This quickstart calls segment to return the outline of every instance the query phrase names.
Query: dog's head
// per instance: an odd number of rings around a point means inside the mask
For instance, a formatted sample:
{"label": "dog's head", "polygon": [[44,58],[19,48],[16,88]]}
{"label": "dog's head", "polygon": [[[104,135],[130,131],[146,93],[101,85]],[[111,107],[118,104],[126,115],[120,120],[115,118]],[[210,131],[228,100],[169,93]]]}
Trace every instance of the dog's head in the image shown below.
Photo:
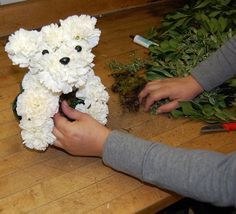
{"label": "dog's head", "polygon": [[79,16],[72,16],[64,20],[60,20],[60,24],[53,24],[45,26],[39,31],[29,31],[22,28],[9,37],[9,41],[6,46],[5,49],[13,63],[22,67],[28,67],[31,74],[36,75],[40,82],[40,83],[53,92],[68,93],[72,91],[74,86],[78,88],[84,85],[87,79],[87,75],[91,70],[93,63],[92,63],[94,56],[91,51],[98,43],[100,35],[100,29],[95,28],[96,18],[85,15]]}

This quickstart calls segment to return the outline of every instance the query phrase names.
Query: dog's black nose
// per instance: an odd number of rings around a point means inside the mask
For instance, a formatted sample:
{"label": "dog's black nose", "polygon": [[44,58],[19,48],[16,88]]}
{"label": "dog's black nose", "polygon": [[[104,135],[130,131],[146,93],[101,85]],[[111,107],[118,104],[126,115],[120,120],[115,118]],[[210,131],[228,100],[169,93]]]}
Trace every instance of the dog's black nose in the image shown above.
{"label": "dog's black nose", "polygon": [[70,58],[68,57],[64,57],[60,59],[60,63],[64,65],[66,65],[70,62]]}

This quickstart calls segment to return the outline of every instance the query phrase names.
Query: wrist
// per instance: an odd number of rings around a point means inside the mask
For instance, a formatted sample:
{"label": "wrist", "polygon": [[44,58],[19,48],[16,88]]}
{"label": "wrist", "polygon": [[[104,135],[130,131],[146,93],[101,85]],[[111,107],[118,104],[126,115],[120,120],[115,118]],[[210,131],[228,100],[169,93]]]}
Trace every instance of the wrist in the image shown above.
{"label": "wrist", "polygon": [[204,89],[200,83],[191,75],[190,75],[186,77],[187,81],[190,83],[190,87],[193,92],[194,92],[194,96],[196,96],[203,92],[204,90]]}
{"label": "wrist", "polygon": [[105,143],[111,131],[110,129],[106,128],[102,133],[101,131],[101,135],[97,138],[99,139],[98,146],[97,155],[98,157],[102,157],[103,156],[104,146],[105,148]]}

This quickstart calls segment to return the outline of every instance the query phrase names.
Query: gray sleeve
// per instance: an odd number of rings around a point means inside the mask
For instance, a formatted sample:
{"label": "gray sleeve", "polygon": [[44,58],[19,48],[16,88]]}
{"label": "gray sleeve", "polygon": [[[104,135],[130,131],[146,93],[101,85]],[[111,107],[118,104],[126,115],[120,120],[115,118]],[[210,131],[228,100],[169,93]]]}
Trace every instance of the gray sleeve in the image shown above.
{"label": "gray sleeve", "polygon": [[222,84],[222,83],[236,75],[236,36],[234,36],[220,48],[214,53],[204,61],[200,63],[197,67],[194,68],[191,74],[207,92],[214,88]]}
{"label": "gray sleeve", "polygon": [[236,153],[226,155],[219,153],[200,150],[190,150],[171,147],[161,143],[147,141],[128,134],[117,131],[112,131],[105,143],[103,158],[104,163],[119,171],[123,172],[138,178],[141,180],[175,192],[184,196],[221,206],[236,206]]}

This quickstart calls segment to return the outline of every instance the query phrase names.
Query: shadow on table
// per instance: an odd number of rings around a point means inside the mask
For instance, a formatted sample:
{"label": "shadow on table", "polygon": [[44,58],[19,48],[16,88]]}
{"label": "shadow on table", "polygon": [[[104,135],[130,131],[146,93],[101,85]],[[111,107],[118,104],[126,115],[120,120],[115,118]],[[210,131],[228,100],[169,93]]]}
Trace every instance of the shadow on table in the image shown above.
{"label": "shadow on table", "polygon": [[157,213],[158,214],[236,214],[236,212],[235,208],[231,207],[227,207],[225,208],[221,207],[217,207],[210,204],[197,201],[192,199],[186,198],[185,198],[165,209]]}

